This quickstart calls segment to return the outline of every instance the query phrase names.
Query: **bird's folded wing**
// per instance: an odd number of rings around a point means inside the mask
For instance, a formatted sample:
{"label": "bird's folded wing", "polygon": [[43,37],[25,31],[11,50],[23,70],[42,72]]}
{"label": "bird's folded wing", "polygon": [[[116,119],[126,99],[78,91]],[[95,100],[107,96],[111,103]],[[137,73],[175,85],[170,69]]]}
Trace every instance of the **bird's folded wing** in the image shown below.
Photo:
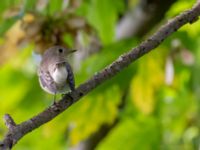
{"label": "bird's folded wing", "polygon": [[39,80],[41,85],[44,90],[50,93],[55,94],[56,92],[56,86],[54,82],[52,77],[51,77],[49,72],[45,72],[41,71],[39,73]]}
{"label": "bird's folded wing", "polygon": [[67,63],[66,62],[66,67],[68,74],[67,81],[72,92],[73,91],[75,90],[75,83],[74,76],[71,66]]}

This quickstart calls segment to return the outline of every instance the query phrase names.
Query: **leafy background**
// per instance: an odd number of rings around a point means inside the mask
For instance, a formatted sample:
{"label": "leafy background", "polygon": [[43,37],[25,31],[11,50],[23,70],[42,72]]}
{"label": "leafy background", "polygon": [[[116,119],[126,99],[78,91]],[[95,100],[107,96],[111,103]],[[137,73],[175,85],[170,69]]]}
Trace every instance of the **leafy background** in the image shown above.
{"label": "leafy background", "polygon": [[[80,101],[71,107],[52,121],[46,124],[22,138],[19,142],[13,149],[20,150],[32,150],[55,149],[59,150],[68,149],[77,149],[84,145],[95,143],[95,149],[100,150],[118,150],[122,149],[131,150],[135,149],[146,150],[164,149],[169,150],[179,149],[192,150],[199,149],[200,145],[200,124],[199,120],[200,104],[200,80],[199,76],[200,72],[200,21],[190,25],[186,25],[175,33],[157,48],[131,65],[116,76],[91,92]],[[0,7],[0,80],[0,117],[2,118],[5,113],[11,114],[17,123],[24,121],[35,115],[47,107],[52,103],[53,96],[46,93],[39,87],[38,79],[36,74],[39,63],[39,54],[43,53],[45,49],[52,45],[58,44],[73,48],[75,47],[80,51],[69,59],[74,69],[76,82],[77,86],[87,80],[94,74],[116,59],[119,55],[138,45],[145,38],[133,36],[127,39],[116,40],[115,35],[116,25],[123,14],[128,11],[129,7],[133,7],[138,4],[136,0],[130,0],[127,7],[123,0],[118,0],[114,2],[111,0],[86,0],[82,1],[74,0],[69,1],[63,0],[2,0]],[[178,0],[167,12],[162,21],[164,22],[168,19],[189,8],[194,4],[194,0],[190,1],[186,0]],[[0,139],[5,134],[6,130],[3,120],[4,119],[0,119]],[[100,135],[100,140],[95,139],[95,135]],[[157,25],[150,33],[155,31],[159,27]],[[102,135],[105,131],[106,135]]]}

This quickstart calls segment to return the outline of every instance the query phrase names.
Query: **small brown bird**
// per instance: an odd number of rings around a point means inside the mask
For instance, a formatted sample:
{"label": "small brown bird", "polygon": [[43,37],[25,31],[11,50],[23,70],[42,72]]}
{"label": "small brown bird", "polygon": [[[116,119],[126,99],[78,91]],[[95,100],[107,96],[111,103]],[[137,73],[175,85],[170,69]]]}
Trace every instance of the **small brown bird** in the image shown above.
{"label": "small brown bird", "polygon": [[[66,94],[66,93],[74,90],[75,88],[75,84],[73,72],[70,65],[67,61],[66,57],[71,53],[75,52],[77,50],[70,50],[65,48],[61,46],[55,46],[50,48],[45,51],[42,57],[42,60],[39,67],[38,73],[40,85],[44,91],[48,92],[48,93],[56,95],[58,93]],[[54,100],[55,102],[55,97]]]}

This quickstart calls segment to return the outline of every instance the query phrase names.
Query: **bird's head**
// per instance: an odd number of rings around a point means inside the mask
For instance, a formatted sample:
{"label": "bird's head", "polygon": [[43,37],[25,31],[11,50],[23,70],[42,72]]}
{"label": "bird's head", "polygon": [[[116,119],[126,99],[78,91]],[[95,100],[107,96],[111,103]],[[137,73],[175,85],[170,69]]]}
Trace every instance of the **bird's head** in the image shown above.
{"label": "bird's head", "polygon": [[43,56],[45,56],[50,57],[48,56],[55,57],[65,58],[70,54],[76,52],[76,50],[74,50],[62,47],[63,46],[54,46],[46,50]]}

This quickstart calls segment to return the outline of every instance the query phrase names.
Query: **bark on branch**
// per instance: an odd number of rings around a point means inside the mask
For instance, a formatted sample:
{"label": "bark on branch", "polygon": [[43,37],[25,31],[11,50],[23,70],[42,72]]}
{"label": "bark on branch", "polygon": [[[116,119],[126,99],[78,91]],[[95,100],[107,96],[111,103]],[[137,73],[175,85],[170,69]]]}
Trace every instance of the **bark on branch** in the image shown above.
{"label": "bark on branch", "polygon": [[4,117],[8,131],[4,138],[0,143],[0,150],[11,149],[11,147],[17,143],[23,136],[39,127],[54,118],[74,103],[78,101],[82,97],[95,88],[101,84],[115,75],[130,64],[155,48],[160,45],[161,42],[165,39],[171,34],[187,23],[191,23],[196,22],[200,13],[200,0],[198,1],[195,6],[191,9],[182,13],[173,19],[169,21],[164,25],[154,34],[135,48],[131,49],[129,52],[122,55],[115,61],[104,69],[95,74],[92,78],[87,81],[79,86],[75,91],[66,95],[55,105],[53,105],[46,109],[42,112],[26,121],[16,125],[12,118],[8,114]]}

